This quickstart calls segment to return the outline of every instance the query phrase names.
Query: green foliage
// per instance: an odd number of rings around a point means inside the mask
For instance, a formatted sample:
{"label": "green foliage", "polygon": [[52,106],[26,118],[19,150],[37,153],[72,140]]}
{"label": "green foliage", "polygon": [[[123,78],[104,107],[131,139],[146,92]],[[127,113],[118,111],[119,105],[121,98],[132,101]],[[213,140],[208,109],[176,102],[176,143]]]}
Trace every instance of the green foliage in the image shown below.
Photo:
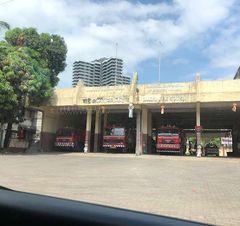
{"label": "green foliage", "polygon": [[10,29],[10,25],[6,22],[2,21],[0,21],[0,28]]}
{"label": "green foliage", "polygon": [[30,103],[34,105],[38,105],[45,100],[50,97],[52,93],[52,89],[49,78],[50,70],[43,67],[44,64],[39,63],[33,56],[37,56],[39,55],[27,47],[23,47],[19,48],[12,46],[5,42],[0,42],[0,61],[1,89],[0,95],[1,99],[0,106],[1,111],[0,114],[0,118],[1,122],[16,121],[21,121],[23,116],[26,100],[28,99]]}
{"label": "green foliage", "polygon": [[[216,136],[217,137],[202,137],[202,141],[201,141],[203,146],[205,147],[206,144],[210,142],[218,146],[219,148],[221,145],[221,138]],[[188,140],[192,142],[194,145],[196,141],[196,137],[195,136],[193,137],[188,137]]]}
{"label": "green foliage", "polygon": [[14,92],[14,90],[9,81],[7,81],[1,70],[0,73],[0,107],[1,111],[0,116],[0,122],[7,122],[9,118],[14,118],[16,113],[15,110],[17,106],[17,96]]}
{"label": "green foliage", "polygon": [[219,137],[215,137],[211,139],[210,142],[216,145],[218,146],[216,147],[220,147],[221,145],[221,138]]}
{"label": "green foliage", "polygon": [[[58,74],[64,70],[67,50],[64,40],[59,36],[46,33],[38,34],[35,28],[15,28],[5,33],[5,41],[0,41],[0,120],[0,124],[4,123],[8,123],[7,131],[4,143],[4,147],[8,147],[11,131],[12,123],[22,121],[26,104],[39,105],[53,94],[53,87],[58,83]],[[3,25],[7,28],[6,24],[0,23],[0,29]]]}
{"label": "green foliage", "polygon": [[32,57],[46,65],[50,72],[50,83],[53,88],[58,82],[58,74],[64,70],[66,66],[66,58],[67,48],[63,38],[57,35],[51,35],[47,33],[38,34],[35,28],[24,28],[22,29],[18,28],[10,30],[5,33],[5,38],[7,42],[14,46],[24,46],[36,51],[38,55]]}

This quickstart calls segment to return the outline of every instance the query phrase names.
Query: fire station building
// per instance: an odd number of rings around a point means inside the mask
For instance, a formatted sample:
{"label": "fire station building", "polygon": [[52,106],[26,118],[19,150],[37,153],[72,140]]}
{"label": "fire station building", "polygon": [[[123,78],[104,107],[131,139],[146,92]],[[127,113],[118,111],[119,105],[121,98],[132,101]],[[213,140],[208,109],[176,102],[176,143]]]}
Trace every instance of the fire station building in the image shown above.
{"label": "fire station building", "polygon": [[151,143],[153,129],[156,129],[163,125],[173,125],[193,132],[197,128],[208,130],[218,129],[220,131],[226,129],[230,129],[233,140],[233,155],[240,155],[240,80],[208,81],[204,81],[200,79],[200,75],[197,75],[195,81],[190,82],[178,83],[138,84],[138,75],[135,73],[130,85],[126,85],[97,87],[88,87],[84,86],[83,82],[79,81],[76,87],[72,88],[56,89],[54,94],[48,103],[41,107],[43,114],[41,141],[41,147],[43,151],[52,151],[56,132],[58,128],[67,127],[77,127],[86,130],[85,147],[85,152],[98,152],[101,148],[101,139],[103,128],[111,123],[132,127],[135,135],[135,144],[134,152],[138,155],[152,152]]}

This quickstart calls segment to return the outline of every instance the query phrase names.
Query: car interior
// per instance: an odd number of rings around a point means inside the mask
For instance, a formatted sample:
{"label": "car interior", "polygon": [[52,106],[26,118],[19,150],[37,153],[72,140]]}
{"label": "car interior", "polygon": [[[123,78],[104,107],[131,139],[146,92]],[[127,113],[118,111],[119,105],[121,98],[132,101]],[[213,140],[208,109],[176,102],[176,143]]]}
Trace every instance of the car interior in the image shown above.
{"label": "car interior", "polygon": [[0,191],[0,203],[1,225],[44,225],[60,225],[73,226],[77,225],[110,226],[152,226],[159,225],[172,226],[177,225],[181,226],[200,225],[205,225],[205,224],[167,217],[150,214],[122,209],[76,201],[63,199],[16,191],[1,186]]}

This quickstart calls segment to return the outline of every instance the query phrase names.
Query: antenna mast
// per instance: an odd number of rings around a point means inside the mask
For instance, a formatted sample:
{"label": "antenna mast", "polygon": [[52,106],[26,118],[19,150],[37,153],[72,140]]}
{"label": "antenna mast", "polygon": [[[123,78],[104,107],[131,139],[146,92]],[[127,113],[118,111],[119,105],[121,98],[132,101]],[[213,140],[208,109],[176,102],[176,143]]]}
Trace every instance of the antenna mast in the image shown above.
{"label": "antenna mast", "polygon": [[[161,49],[158,56],[158,82],[160,82],[160,77],[161,69],[160,65],[161,67]],[[162,43],[163,42],[159,41],[160,46],[163,47]]]}

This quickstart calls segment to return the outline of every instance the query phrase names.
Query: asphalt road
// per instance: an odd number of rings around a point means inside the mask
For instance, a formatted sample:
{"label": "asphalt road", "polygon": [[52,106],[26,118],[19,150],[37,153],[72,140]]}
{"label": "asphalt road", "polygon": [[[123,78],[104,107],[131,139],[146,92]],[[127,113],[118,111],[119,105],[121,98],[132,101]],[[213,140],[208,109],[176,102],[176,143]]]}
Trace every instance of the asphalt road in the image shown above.
{"label": "asphalt road", "polygon": [[0,155],[0,185],[18,190],[84,201],[118,207],[142,211],[212,224],[223,225],[240,225],[240,159],[222,158],[217,158],[213,157],[203,158],[175,156],[142,156],[138,157],[128,154],[111,154],[55,153],[53,154],[25,155]]}

